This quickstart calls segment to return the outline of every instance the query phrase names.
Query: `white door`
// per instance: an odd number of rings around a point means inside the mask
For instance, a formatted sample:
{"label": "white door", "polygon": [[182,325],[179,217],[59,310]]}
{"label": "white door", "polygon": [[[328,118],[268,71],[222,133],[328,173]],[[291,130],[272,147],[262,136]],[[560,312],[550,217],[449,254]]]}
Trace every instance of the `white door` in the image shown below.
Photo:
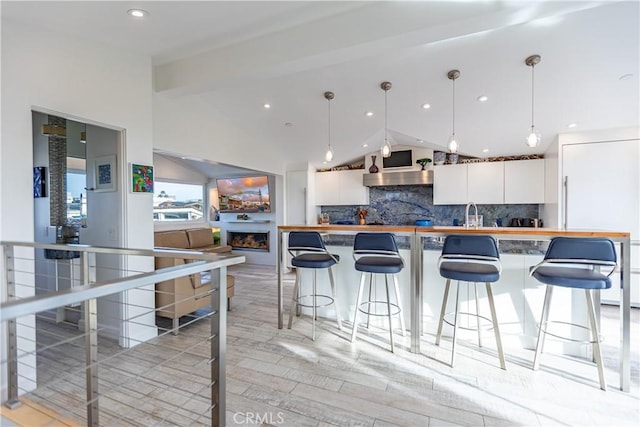
{"label": "white door", "polygon": [[[634,305],[640,304],[640,285],[639,281],[640,257],[638,244],[640,239],[640,142],[636,140],[563,145],[562,175],[565,183],[564,201],[564,218],[565,226],[570,229],[584,229],[626,231],[631,232],[632,249],[631,254],[631,266],[632,270],[631,281],[631,300]],[[606,301],[619,301],[619,292],[617,285],[602,294],[602,299]]]}

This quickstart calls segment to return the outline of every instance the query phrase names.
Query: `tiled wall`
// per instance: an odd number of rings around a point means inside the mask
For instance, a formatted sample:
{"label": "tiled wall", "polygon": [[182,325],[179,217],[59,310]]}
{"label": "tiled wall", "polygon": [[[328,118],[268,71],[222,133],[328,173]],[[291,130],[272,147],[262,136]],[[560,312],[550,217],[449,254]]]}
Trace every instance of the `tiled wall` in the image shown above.
{"label": "tiled wall", "polygon": [[[65,225],[67,222],[67,214],[66,210],[67,206],[66,197],[66,170],[67,142],[66,138],[57,136],[50,135],[48,138],[49,142],[49,179],[50,213],[50,223],[52,226]],[[50,115],[48,117],[48,124],[55,125],[66,128],[66,119]]]}
{"label": "tiled wall", "polygon": [[[420,185],[398,186],[370,187],[370,204],[366,206],[322,206],[321,211],[329,214],[331,224],[340,221],[358,221],[356,210],[360,208],[368,210],[367,223],[379,222],[384,224],[399,225],[414,224],[416,219],[431,219],[435,225],[453,225],[453,219],[458,219],[461,226],[464,222],[465,210],[465,205],[433,205],[433,186]],[[504,225],[508,225],[510,218],[539,217],[539,204],[519,204],[517,205],[478,205],[478,214],[483,215],[484,226],[493,226],[499,217]]]}

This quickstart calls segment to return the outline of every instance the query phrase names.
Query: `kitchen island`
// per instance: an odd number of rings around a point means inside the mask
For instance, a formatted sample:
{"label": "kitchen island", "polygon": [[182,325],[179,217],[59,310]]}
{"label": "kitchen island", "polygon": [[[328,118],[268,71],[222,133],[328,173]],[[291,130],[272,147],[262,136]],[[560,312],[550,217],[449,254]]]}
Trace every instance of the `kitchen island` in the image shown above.
{"label": "kitchen island", "polygon": [[[595,237],[611,239],[619,249],[617,277],[621,295],[620,316],[620,389],[629,392],[630,381],[630,233],[626,232],[586,230],[567,230],[540,228],[485,227],[475,228],[451,227],[428,227],[381,225],[330,225],[287,225],[278,227],[278,328],[283,328],[284,302],[282,274],[287,258],[283,255],[286,249],[285,234],[292,231],[316,231],[325,235],[353,236],[359,232],[390,232],[398,237],[400,247],[405,247],[404,256],[409,265],[408,273],[400,276],[401,287],[408,291],[410,314],[411,351],[419,354],[423,323],[425,290],[428,297],[430,293],[442,295],[441,285],[437,287],[431,282],[438,275],[436,261],[439,254],[437,246],[447,234],[481,234],[493,236],[498,242],[499,247],[504,246],[505,242],[525,242],[521,245],[527,257],[515,267],[513,271],[521,270],[517,276],[528,277],[528,267],[542,259],[546,243],[552,238],[561,236],[582,238]],[[529,251],[526,242],[532,242],[535,250]],[[531,331],[531,320],[522,329],[526,327]],[[344,271],[354,277],[356,272]],[[343,246],[343,250],[349,253],[350,248]],[[516,316],[521,319],[521,313]]]}

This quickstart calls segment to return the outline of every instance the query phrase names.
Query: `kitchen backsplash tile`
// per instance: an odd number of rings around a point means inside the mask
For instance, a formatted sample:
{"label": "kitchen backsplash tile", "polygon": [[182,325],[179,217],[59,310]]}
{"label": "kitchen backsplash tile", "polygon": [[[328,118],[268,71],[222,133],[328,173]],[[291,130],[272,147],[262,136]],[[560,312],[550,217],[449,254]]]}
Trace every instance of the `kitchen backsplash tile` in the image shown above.
{"label": "kitchen backsplash tile", "polygon": [[[347,206],[322,206],[321,211],[329,214],[330,222],[335,223],[339,221],[352,221],[357,224],[358,217],[355,211],[359,208],[368,210],[368,214],[366,219],[367,223],[380,223],[394,225],[402,225],[413,224],[418,219],[432,219],[434,225],[444,226],[453,224],[453,219],[458,219],[461,226],[464,222],[465,210],[465,205],[433,205],[433,186],[396,186],[370,187],[370,204],[366,206],[355,205]],[[508,225],[510,218],[539,217],[539,204],[519,204],[515,205],[478,205],[478,214],[484,217],[484,226],[492,226],[500,217],[504,225]]]}

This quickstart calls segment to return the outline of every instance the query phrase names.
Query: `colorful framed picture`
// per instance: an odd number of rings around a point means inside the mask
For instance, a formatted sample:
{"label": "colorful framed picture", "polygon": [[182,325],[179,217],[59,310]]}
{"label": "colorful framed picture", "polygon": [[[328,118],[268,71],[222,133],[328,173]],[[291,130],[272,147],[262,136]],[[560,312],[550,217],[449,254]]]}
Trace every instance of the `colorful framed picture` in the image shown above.
{"label": "colorful framed picture", "polygon": [[116,191],[117,178],[116,171],[116,155],[107,155],[109,156],[97,157],[94,162],[94,191],[99,192]]}
{"label": "colorful framed picture", "polygon": [[154,193],[154,185],[153,166],[147,165],[133,164],[132,162],[131,167],[132,186],[131,188],[133,193]]}
{"label": "colorful framed picture", "polygon": [[46,168],[42,166],[40,167],[33,167],[33,184],[34,198],[39,198],[47,196],[46,191]]}

